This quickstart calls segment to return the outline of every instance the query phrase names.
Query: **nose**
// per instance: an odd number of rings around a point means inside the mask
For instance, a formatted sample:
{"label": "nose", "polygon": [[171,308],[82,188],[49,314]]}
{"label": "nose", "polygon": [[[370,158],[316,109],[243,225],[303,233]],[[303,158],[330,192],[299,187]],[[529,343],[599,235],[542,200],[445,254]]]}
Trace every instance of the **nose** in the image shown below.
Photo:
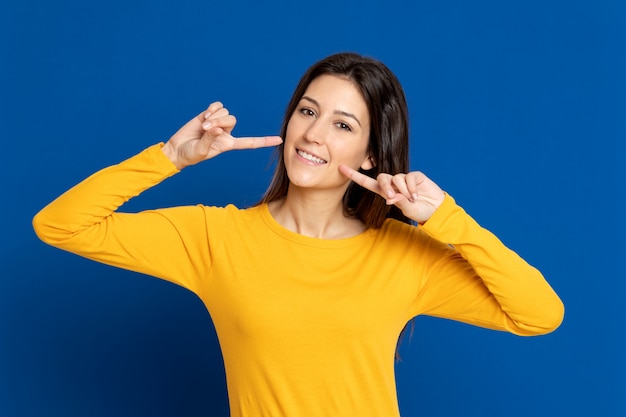
{"label": "nose", "polygon": [[328,132],[324,125],[323,121],[319,118],[315,118],[311,123],[306,130],[304,134],[304,138],[309,142],[314,143],[318,145],[324,143],[326,136]]}

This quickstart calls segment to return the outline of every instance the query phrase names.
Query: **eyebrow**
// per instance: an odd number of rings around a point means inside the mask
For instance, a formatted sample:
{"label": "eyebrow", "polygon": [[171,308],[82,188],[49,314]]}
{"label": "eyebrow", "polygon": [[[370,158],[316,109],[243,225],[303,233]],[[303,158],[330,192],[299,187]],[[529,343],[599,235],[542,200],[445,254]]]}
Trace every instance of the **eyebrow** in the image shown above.
{"label": "eyebrow", "polygon": [[[351,113],[339,110],[335,110],[334,112],[333,110],[333,114],[341,115],[354,119],[358,124],[361,128],[361,123],[355,115]],[[318,107],[320,107],[319,102],[312,98],[307,96],[303,96],[302,99],[306,100],[312,103]]]}

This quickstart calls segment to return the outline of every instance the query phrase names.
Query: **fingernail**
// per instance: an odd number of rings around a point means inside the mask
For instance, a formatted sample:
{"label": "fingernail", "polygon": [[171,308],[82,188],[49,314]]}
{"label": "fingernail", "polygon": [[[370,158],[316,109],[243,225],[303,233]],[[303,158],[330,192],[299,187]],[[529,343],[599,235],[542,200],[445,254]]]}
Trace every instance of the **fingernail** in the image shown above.
{"label": "fingernail", "polygon": [[393,198],[395,196],[395,192],[391,190],[387,190],[387,192],[386,193],[389,198]]}
{"label": "fingernail", "polygon": [[207,121],[202,124],[202,126],[204,129],[208,129],[211,128],[212,124],[211,122]]}
{"label": "fingernail", "polygon": [[414,202],[415,201],[419,198],[418,197],[417,193],[413,193],[411,196]]}

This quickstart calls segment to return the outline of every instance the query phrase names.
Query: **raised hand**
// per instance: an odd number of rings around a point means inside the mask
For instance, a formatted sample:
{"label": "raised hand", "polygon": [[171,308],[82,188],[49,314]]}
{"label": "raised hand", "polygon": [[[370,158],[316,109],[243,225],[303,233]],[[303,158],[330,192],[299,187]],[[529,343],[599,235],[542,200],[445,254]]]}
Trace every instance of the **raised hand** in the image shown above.
{"label": "raised hand", "polygon": [[345,165],[339,167],[340,172],[356,183],[386,199],[388,205],[395,205],[409,218],[419,223],[423,223],[427,221],[444,200],[445,195],[440,187],[421,172],[417,171],[406,174],[399,174],[393,175],[382,173],[375,179],[367,176]]}
{"label": "raised hand", "polygon": [[163,151],[179,170],[183,168],[214,157],[226,151],[238,149],[252,149],[279,145],[283,141],[279,136],[248,137],[236,138],[230,135],[236,123],[236,118],[228,112],[221,102],[214,102],[204,111],[188,122],[174,134],[164,146]]}

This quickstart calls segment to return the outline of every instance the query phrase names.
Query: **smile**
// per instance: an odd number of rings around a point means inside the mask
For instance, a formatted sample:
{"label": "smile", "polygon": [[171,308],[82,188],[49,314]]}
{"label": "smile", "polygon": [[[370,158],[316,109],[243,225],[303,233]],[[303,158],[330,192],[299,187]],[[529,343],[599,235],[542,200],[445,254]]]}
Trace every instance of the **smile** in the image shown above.
{"label": "smile", "polygon": [[297,151],[298,155],[307,160],[312,162],[316,164],[323,164],[327,163],[327,161],[315,156],[303,151],[299,149],[297,149]]}

